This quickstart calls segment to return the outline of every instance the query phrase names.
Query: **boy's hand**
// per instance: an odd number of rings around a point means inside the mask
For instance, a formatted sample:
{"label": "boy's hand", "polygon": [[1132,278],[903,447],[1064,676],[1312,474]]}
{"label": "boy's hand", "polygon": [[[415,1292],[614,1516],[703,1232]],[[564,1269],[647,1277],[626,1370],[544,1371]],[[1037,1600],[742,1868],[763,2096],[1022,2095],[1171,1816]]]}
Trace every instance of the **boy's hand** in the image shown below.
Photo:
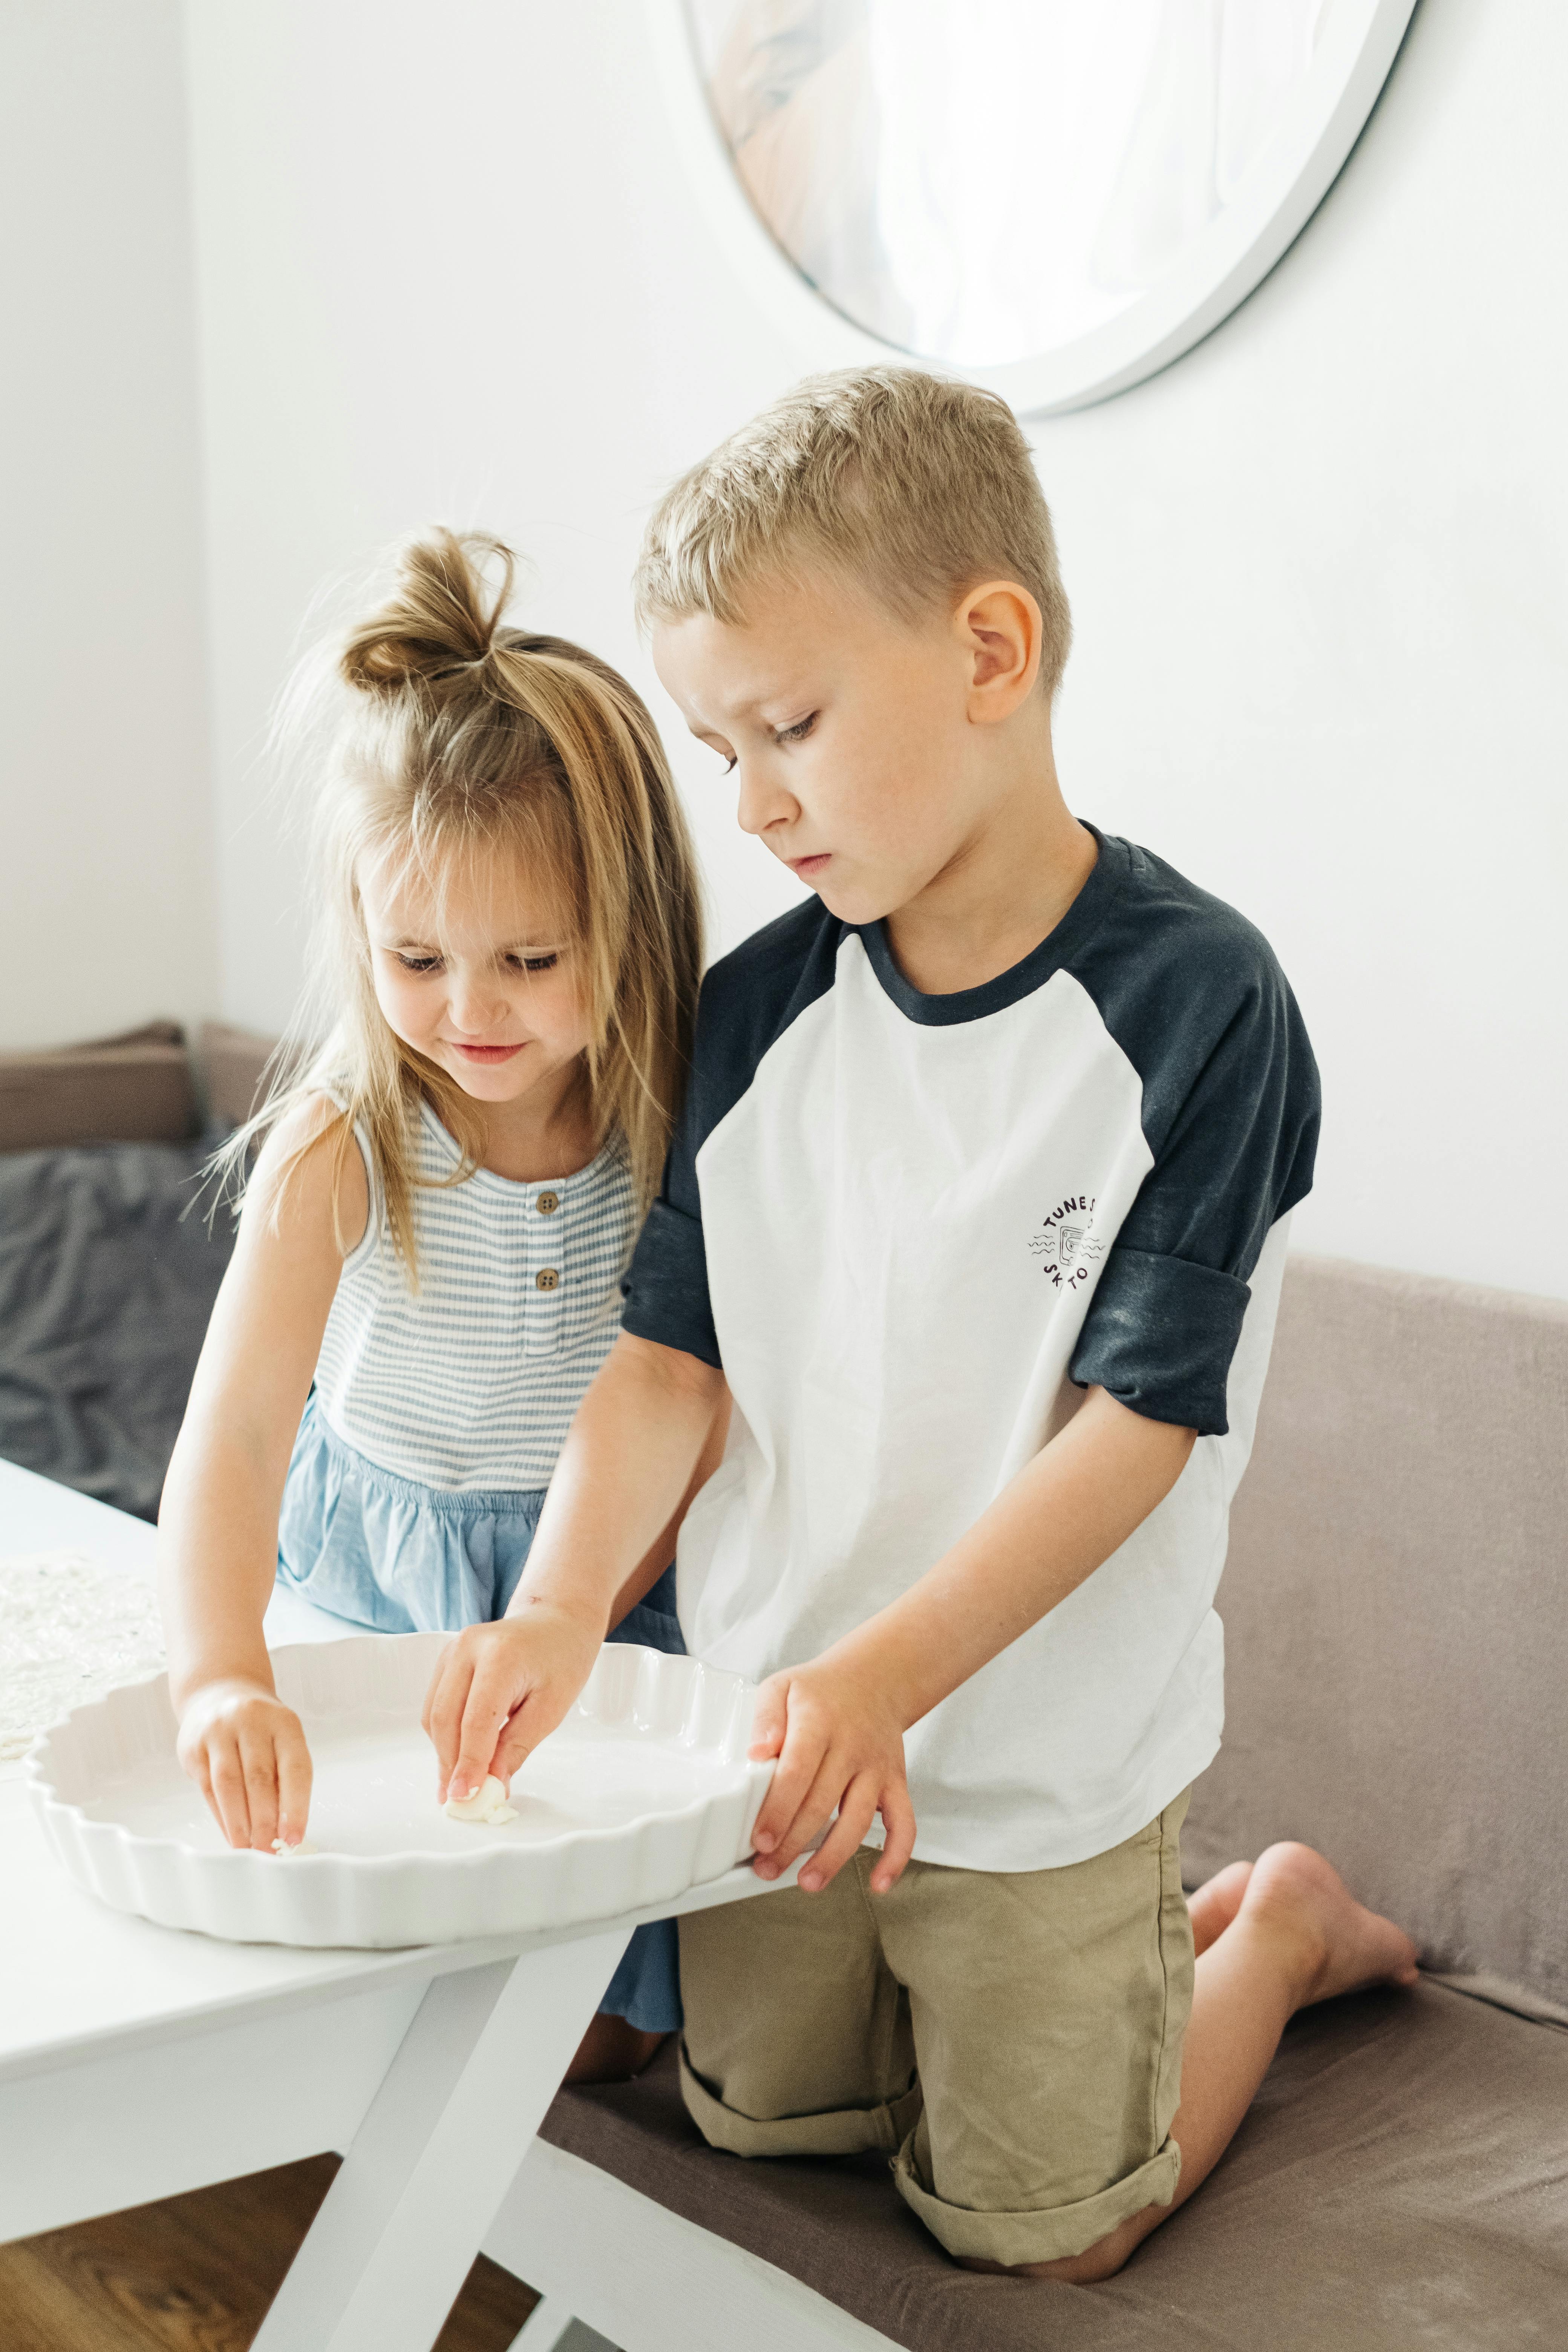
{"label": "boy's hand", "polygon": [[870,1881],[874,1892],[884,1893],[895,1884],[910,1857],[916,1824],[907,1789],[901,1723],[885,1694],[862,1673],[826,1658],[772,1676],[759,1691],[750,1757],[779,1757],[778,1767],[753,1833],[758,1875],[774,1879],[826,1830],[837,1808],[838,1820],[796,1881],[809,1894],[825,1886],[860,1847],[879,1811],[883,1819],[886,1843]]}
{"label": "boy's hand", "polygon": [[275,1838],[295,1845],[305,1835],[312,1782],[311,1763],[300,1720],[265,1683],[235,1677],[207,1685],[195,1691],[184,1709],[176,1748],[183,1768],[197,1783],[231,1846],[270,1853]]}
{"label": "boy's hand", "polygon": [[531,1750],[561,1722],[585,1682],[601,1648],[603,1628],[549,1602],[537,1601],[521,1615],[468,1628],[455,1637],[440,1656],[426,1700],[421,1721],[437,1753],[438,1802],[471,1796],[490,1773],[506,1785]]}

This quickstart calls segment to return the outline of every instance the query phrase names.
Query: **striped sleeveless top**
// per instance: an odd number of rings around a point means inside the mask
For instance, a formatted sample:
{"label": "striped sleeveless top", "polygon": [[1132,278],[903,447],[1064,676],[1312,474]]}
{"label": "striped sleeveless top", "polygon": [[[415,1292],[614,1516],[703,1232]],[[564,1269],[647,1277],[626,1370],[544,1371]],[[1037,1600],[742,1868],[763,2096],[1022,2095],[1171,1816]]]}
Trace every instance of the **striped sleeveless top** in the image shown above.
{"label": "striped sleeveless top", "polygon": [[573,1415],[620,1330],[620,1281],[634,1237],[635,1193],[624,1147],[616,1138],[576,1174],[542,1182],[511,1181],[482,1169],[454,1187],[430,1188],[459,1164],[459,1150],[427,1104],[421,1106],[413,1209],[420,1288],[413,1292],[384,1224],[363,1137],[358,1137],[373,1202],[364,1236],[344,1262],[315,1370],[317,1406],[336,1435],[384,1471],[430,1488],[449,1493],[534,1490],[548,1485]]}

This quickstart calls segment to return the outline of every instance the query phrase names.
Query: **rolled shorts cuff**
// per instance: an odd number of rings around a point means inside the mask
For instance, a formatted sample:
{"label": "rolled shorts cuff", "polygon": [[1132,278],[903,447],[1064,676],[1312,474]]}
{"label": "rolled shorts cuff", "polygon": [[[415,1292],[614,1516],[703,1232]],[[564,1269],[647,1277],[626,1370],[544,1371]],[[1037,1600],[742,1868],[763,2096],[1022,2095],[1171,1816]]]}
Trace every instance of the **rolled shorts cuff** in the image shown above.
{"label": "rolled shorts cuff", "polygon": [[685,2105],[708,2144],[745,2158],[852,2155],[874,2150],[891,2155],[911,2136],[921,2109],[922,2096],[918,2083],[896,2100],[869,2108],[857,2108],[769,2119],[752,2117],[728,2106],[708,2088],[689,2066],[683,2041],[679,2053],[680,2084]]}
{"label": "rolled shorts cuff", "polygon": [[1152,2205],[1168,2206],[1173,2199],[1181,2168],[1180,2147],[1170,2137],[1146,2163],[1090,2198],[1036,2211],[987,2211],[953,2206],[924,2188],[914,2170],[912,2130],[900,2147],[892,2166],[896,2187],[918,2217],[950,2254],[957,2258],[976,2258],[1009,2267],[1066,2259],[1086,2252],[1133,2215]]}

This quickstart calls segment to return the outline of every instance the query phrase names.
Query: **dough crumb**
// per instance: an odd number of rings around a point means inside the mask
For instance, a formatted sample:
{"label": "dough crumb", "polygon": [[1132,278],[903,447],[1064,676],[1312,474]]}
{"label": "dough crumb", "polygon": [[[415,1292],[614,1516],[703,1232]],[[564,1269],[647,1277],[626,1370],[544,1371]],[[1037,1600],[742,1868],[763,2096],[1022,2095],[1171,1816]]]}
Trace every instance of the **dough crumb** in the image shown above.
{"label": "dough crumb", "polygon": [[319,1849],[308,1839],[302,1839],[291,1846],[279,1837],[271,1842],[272,1853],[283,1858],[292,1858],[317,1854]]}
{"label": "dough crumb", "polygon": [[467,1800],[447,1799],[444,1810],[448,1818],[478,1825],[500,1825],[518,1819],[517,1811],[506,1801],[506,1792],[500,1780],[490,1774],[485,1780],[480,1789]]}

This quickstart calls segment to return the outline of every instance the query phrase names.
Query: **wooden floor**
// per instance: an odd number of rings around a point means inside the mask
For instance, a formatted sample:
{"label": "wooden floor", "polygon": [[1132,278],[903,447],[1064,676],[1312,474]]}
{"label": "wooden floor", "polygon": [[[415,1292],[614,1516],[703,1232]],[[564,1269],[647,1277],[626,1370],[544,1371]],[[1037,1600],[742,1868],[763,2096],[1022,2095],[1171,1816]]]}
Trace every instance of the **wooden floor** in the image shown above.
{"label": "wooden floor", "polygon": [[[246,2352],[339,2165],[337,2157],[324,2156],[0,2247],[0,2346],[4,2352]],[[505,2352],[536,2300],[532,2291],[480,2256],[442,2331],[436,2352]]]}

